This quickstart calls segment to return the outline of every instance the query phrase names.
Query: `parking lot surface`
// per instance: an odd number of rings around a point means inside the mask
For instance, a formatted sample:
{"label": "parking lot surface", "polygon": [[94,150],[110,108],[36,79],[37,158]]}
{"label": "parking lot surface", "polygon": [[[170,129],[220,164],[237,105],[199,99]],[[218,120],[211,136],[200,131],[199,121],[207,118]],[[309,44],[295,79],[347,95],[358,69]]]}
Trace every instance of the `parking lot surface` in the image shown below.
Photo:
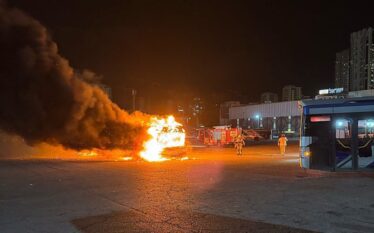
{"label": "parking lot surface", "polygon": [[280,156],[274,144],[245,147],[243,157],[237,157],[233,148],[194,148],[189,151],[188,160],[172,160],[159,163],[150,163],[136,160],[128,161],[75,161],[53,160],[0,160],[0,228],[2,233],[19,232],[41,233],[46,232],[85,232],[89,233],[108,232],[311,232],[374,232],[374,176],[369,173],[336,173],[302,170],[298,165],[297,153],[298,149],[296,145],[289,146],[287,156]]}

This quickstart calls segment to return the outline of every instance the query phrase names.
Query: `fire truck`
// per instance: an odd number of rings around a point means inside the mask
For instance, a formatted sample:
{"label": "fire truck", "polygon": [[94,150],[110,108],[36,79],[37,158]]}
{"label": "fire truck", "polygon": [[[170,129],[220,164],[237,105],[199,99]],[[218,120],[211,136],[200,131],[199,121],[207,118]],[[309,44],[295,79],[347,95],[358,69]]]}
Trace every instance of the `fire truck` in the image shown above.
{"label": "fire truck", "polygon": [[221,146],[233,144],[234,141],[236,137],[240,132],[241,131],[237,128],[231,128],[231,126],[215,126],[212,128],[202,128],[197,130],[197,139],[206,145],[215,146]]}
{"label": "fire truck", "polygon": [[231,128],[231,126],[215,126],[212,128],[202,128],[197,130],[197,139],[201,142],[206,145],[213,146],[221,146],[230,145],[234,143],[234,141],[238,134],[242,134],[245,141],[257,141],[262,140],[265,138],[262,136],[256,131],[252,129],[247,129]]}

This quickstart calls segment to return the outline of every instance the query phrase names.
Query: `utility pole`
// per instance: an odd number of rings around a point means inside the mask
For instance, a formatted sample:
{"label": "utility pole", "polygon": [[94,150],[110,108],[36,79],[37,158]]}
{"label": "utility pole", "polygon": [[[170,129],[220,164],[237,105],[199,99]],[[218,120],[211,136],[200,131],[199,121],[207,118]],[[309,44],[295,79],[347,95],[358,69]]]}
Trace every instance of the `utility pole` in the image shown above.
{"label": "utility pole", "polygon": [[132,107],[133,113],[136,109],[136,96],[137,92],[136,89],[132,89],[132,93],[131,91],[132,95]]}

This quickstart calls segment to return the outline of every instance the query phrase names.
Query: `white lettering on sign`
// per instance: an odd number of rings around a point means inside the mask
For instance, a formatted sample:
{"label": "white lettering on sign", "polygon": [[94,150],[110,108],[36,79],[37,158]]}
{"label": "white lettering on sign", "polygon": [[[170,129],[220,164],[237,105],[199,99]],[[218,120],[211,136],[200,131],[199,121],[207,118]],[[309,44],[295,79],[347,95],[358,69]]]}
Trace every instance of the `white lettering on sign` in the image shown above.
{"label": "white lettering on sign", "polygon": [[328,94],[328,89],[321,89],[323,90],[319,90],[319,94],[321,95]]}
{"label": "white lettering on sign", "polygon": [[331,89],[323,89],[319,90],[319,94],[321,95],[330,94],[335,94],[342,93],[344,90],[344,88],[335,88]]}

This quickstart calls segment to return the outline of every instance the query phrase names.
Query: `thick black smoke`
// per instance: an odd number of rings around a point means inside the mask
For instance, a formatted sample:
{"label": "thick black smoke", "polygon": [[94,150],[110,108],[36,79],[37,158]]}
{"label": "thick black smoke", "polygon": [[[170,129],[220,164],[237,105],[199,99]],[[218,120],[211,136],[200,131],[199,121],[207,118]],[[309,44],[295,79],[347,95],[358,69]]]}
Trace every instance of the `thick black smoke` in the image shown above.
{"label": "thick black smoke", "polygon": [[14,133],[20,135],[30,144],[45,142],[53,144],[61,144],[66,147],[76,149],[99,148],[103,149],[118,148],[128,148],[134,146],[139,139],[143,137],[145,131],[141,121],[147,117],[140,114],[130,115],[111,102],[105,93],[96,85],[92,84],[88,81],[93,79],[94,74],[90,72],[78,73],[69,65],[68,61],[59,55],[57,46],[51,39],[45,27],[35,20],[18,9],[8,7],[0,2],[0,128],[9,133]]}

